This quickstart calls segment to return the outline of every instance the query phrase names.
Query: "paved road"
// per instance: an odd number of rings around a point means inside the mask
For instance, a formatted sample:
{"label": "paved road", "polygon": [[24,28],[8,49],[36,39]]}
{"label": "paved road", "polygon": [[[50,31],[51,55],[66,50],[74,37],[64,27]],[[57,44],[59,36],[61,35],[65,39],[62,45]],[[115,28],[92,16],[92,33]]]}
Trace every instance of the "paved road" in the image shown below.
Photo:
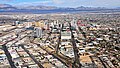
{"label": "paved road", "polygon": [[60,42],[61,44],[61,32],[64,26],[62,23],[62,26],[60,30],[58,39],[58,43],[56,47],[56,53],[58,53]]}
{"label": "paved road", "polygon": [[[7,46],[6,45],[8,42],[11,42],[12,40],[9,41],[2,45],[2,47],[6,55],[8,60],[10,64],[10,65],[12,68],[16,68],[16,66],[14,65],[14,62],[13,63],[12,56],[10,54],[7,48]],[[22,38],[20,40],[23,39],[24,37]],[[18,42],[19,40],[14,43]],[[26,37],[26,36],[25,37]]]}
{"label": "paved road", "polygon": [[34,56],[30,54],[28,50],[23,46],[25,45],[20,45],[25,51],[33,60],[39,67],[40,68],[45,68],[40,64],[41,63],[37,61]]}
{"label": "paved road", "polygon": [[[67,58],[68,59],[71,60],[67,57],[61,57],[57,54],[56,53],[52,53],[42,47],[38,44],[36,44],[37,46],[44,50],[49,54],[56,58],[68,67],[70,66],[66,63]],[[70,63],[70,62],[69,61],[69,63]]]}
{"label": "paved road", "polygon": [[76,45],[76,44],[73,33],[71,28],[71,24],[69,22],[69,25],[71,33],[71,40],[73,47],[75,58],[73,65],[73,68],[81,68],[81,65],[79,60],[80,58],[78,53],[78,49]]}
{"label": "paved road", "polygon": [[[25,62],[22,58],[21,56],[16,49],[15,50],[20,57],[20,58],[22,61],[22,62],[26,63]],[[28,68],[29,68],[29,64],[25,65],[22,66],[24,66]]]}
{"label": "paved road", "polygon": [[12,68],[17,68],[14,64],[13,59],[12,61],[12,57],[9,52],[6,46],[4,44],[2,47],[6,55],[8,60],[11,67]]}
{"label": "paved road", "polygon": [[53,28],[52,28],[45,41],[44,42],[45,44],[46,42],[49,38],[51,35]]}

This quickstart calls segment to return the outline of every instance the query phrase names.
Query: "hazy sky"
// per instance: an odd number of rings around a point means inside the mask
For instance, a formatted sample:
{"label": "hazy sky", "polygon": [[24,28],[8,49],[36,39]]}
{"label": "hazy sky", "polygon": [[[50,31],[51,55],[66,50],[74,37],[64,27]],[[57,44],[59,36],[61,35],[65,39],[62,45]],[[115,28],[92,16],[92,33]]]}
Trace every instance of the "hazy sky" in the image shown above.
{"label": "hazy sky", "polygon": [[2,4],[6,4],[19,5],[43,5],[50,6],[65,7],[74,7],[85,6],[100,7],[120,7],[120,0],[0,0],[1,5]]}

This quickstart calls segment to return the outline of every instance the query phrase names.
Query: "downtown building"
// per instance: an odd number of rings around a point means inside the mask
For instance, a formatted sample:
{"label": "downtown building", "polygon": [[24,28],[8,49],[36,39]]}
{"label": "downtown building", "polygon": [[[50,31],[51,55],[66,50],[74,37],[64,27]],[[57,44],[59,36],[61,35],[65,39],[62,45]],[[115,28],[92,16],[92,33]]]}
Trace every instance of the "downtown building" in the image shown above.
{"label": "downtown building", "polygon": [[42,34],[43,34],[42,28],[38,27],[36,27],[35,29],[34,27],[34,32],[36,37],[38,38],[42,38]]}

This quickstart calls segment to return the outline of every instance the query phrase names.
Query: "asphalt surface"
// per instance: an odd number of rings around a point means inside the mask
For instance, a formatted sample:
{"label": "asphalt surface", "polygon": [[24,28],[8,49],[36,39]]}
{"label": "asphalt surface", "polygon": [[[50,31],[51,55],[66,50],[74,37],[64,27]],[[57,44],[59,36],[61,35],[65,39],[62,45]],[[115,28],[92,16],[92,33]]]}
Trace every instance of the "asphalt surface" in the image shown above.
{"label": "asphalt surface", "polygon": [[44,68],[35,58],[34,56],[30,54],[28,50],[23,46],[25,45],[20,45],[25,51],[33,60],[39,67],[40,68]]}
{"label": "asphalt surface", "polygon": [[78,49],[76,45],[73,33],[71,28],[71,24],[69,22],[69,25],[71,33],[71,40],[73,47],[75,57],[73,58],[75,58],[74,61],[73,66],[71,67],[76,68],[81,68],[81,65],[79,60],[80,58],[78,53]]}
{"label": "asphalt surface", "polygon": [[56,53],[58,53],[60,42],[61,44],[61,32],[64,26],[62,23],[62,29],[61,27],[58,39],[58,43],[56,47]]}
{"label": "asphalt surface", "polygon": [[8,60],[11,67],[12,68],[17,68],[14,64],[13,59],[12,61],[12,57],[9,52],[6,46],[4,44],[2,47],[6,55]]}

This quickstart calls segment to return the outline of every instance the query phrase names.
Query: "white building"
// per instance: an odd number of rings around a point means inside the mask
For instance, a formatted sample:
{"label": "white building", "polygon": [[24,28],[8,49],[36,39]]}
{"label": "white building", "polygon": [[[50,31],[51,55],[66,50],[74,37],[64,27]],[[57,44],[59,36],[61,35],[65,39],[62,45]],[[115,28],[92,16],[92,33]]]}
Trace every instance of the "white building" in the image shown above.
{"label": "white building", "polygon": [[27,28],[31,27],[32,26],[32,22],[24,22],[24,26]]}
{"label": "white building", "polygon": [[65,40],[71,39],[71,33],[66,31],[67,32],[61,32],[61,39],[67,39]]}

